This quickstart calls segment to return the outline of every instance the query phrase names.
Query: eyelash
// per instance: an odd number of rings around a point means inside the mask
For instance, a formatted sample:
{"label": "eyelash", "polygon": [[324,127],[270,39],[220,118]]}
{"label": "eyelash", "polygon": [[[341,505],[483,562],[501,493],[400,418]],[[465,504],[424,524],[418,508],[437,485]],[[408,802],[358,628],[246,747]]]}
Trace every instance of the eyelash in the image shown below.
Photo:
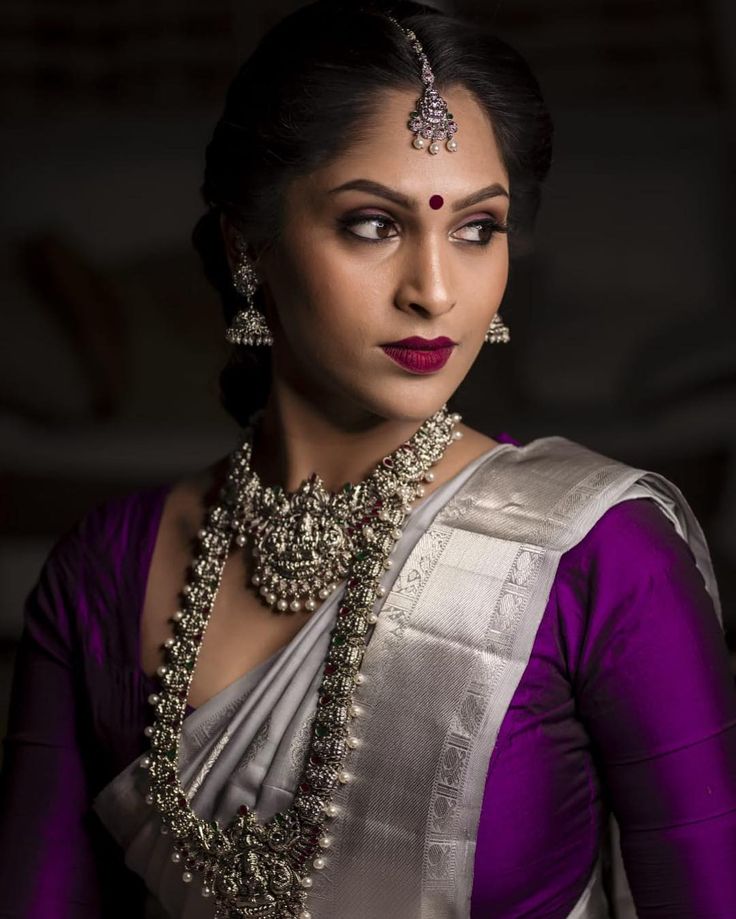
{"label": "eyelash", "polygon": [[[340,221],[342,227],[347,234],[353,239],[372,244],[387,242],[396,236],[381,239],[371,239],[352,232],[350,228],[365,223],[375,222],[382,224],[391,224],[396,225],[396,221],[386,216],[376,214],[372,215],[357,216],[344,219]],[[484,247],[489,245],[497,233],[509,233],[509,224],[500,222],[492,218],[473,221],[460,228],[477,227],[482,229],[491,228],[491,234],[486,241],[465,240],[459,240],[475,246]]]}

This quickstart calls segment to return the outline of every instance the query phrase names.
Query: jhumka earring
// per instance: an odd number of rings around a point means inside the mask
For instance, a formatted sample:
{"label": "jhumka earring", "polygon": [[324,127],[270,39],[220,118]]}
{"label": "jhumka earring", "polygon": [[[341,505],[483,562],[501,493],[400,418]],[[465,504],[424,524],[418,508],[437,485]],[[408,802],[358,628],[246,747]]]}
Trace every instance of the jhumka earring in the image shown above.
{"label": "jhumka earring", "polygon": [[505,325],[499,313],[496,313],[485,335],[484,341],[489,344],[498,343],[509,343],[510,339],[510,332],[509,327]]}
{"label": "jhumka earring", "polygon": [[235,246],[238,253],[237,262],[233,272],[233,285],[238,293],[246,299],[248,308],[239,310],[234,317],[231,325],[227,329],[225,335],[227,341],[232,344],[254,346],[262,345],[269,346],[273,344],[273,338],[263,315],[255,306],[255,294],[258,284],[257,274],[246,253],[246,241],[239,233],[235,233]]}

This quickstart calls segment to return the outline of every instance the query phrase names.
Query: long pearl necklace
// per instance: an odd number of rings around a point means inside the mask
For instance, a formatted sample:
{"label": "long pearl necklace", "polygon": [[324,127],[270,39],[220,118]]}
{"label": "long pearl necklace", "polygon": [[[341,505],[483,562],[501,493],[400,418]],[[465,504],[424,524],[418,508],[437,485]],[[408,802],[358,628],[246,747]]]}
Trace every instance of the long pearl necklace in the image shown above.
{"label": "long pearl necklace", "polygon": [[[172,617],[174,635],[164,643],[167,662],[158,668],[162,691],[151,696],[155,722],[145,730],[152,747],[140,764],[151,773],[146,801],[160,812],[163,832],[174,836],[173,862],[181,865],[183,883],[201,882],[201,895],[214,898],[216,919],[312,919],[304,901],[313,883],[311,871],[325,868],[332,840],[327,827],[340,813],[331,800],[336,787],[352,780],[345,766],[349,752],[361,743],[351,727],[362,711],[353,696],[363,680],[359,668],[377,616],[373,606],[385,592],[380,583],[412,501],[423,492],[422,480],[432,481],[430,467],[440,461],[449,443],[463,435],[454,429],[462,417],[443,408],[423,422],[413,437],[380,462],[370,477],[333,503],[313,476],[292,495],[262,487],[250,467],[252,428],[247,428],[244,443],[232,453],[226,480],[200,531],[188,582],[182,589],[181,606]],[[258,558],[268,583],[255,583],[265,601],[280,611],[306,596],[318,585],[321,598],[337,586],[329,577],[349,574],[329,644],[306,762],[291,805],[264,823],[244,804],[226,826],[199,818],[192,809],[177,772],[181,731],[195,665],[232,542],[244,546],[250,532],[261,541]],[[310,536],[307,552],[284,530],[284,521],[300,521]],[[336,517],[354,528],[342,541],[324,535],[334,532]],[[320,561],[314,547],[333,547],[332,557]],[[298,553],[299,565],[290,563],[289,553]]]}

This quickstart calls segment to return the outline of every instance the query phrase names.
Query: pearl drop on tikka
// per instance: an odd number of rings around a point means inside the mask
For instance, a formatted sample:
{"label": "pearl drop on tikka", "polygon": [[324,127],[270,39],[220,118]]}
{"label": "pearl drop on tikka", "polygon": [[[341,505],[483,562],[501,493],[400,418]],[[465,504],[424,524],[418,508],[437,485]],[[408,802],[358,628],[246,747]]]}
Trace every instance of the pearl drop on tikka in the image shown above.
{"label": "pearl drop on tikka", "polygon": [[362,714],[362,710],[357,704],[351,705],[349,710],[351,717],[356,718]]}
{"label": "pearl drop on tikka", "polygon": [[295,599],[290,602],[289,606],[290,610],[294,612],[298,612],[302,607],[301,601]]}
{"label": "pearl drop on tikka", "polygon": [[463,432],[459,430],[456,430],[452,432],[452,438],[456,441],[460,439],[464,436]]}
{"label": "pearl drop on tikka", "polygon": [[317,602],[313,598],[309,598],[305,603],[305,607],[310,611],[314,611],[317,607]]}
{"label": "pearl drop on tikka", "polygon": [[303,889],[310,889],[313,885],[313,881],[311,877],[306,876],[301,879],[300,883]]}
{"label": "pearl drop on tikka", "polygon": [[163,677],[168,671],[168,667],[165,665],[160,665],[157,669],[157,674],[159,677]]}
{"label": "pearl drop on tikka", "polygon": [[211,889],[207,886],[203,886],[201,892],[201,896],[205,898],[206,898],[210,897],[212,893]]}
{"label": "pearl drop on tikka", "polygon": [[430,483],[434,481],[435,477],[434,473],[430,471],[429,471],[425,473],[424,478],[426,482]]}
{"label": "pearl drop on tikka", "polygon": [[366,620],[370,625],[376,624],[378,620],[378,616],[375,612],[371,612],[367,617]]}
{"label": "pearl drop on tikka", "polygon": [[302,910],[299,914],[299,919],[312,919],[312,913],[308,910]]}
{"label": "pearl drop on tikka", "polygon": [[199,539],[202,540],[206,537],[207,533],[206,529],[202,528],[198,530],[198,534],[197,534]]}
{"label": "pearl drop on tikka", "polygon": [[376,592],[379,597],[383,597],[386,593],[386,587],[382,585],[379,585]]}
{"label": "pearl drop on tikka", "polygon": [[322,848],[327,849],[332,845],[332,837],[327,835],[323,835],[325,836],[320,837],[318,841],[318,845]]}
{"label": "pearl drop on tikka", "polygon": [[171,854],[171,861],[174,863],[180,863],[181,859],[181,854],[176,850],[174,850]]}
{"label": "pearl drop on tikka", "polygon": [[147,793],[144,799],[146,804],[151,805],[153,805],[154,801],[154,797],[151,793]]}
{"label": "pearl drop on tikka", "polygon": [[429,147],[429,153],[435,155],[439,153],[440,147],[438,143],[436,142],[432,142]]}
{"label": "pearl drop on tikka", "polygon": [[416,136],[413,141],[413,146],[417,149],[424,149],[425,145],[424,139],[420,136]]}
{"label": "pearl drop on tikka", "polygon": [[150,768],[151,760],[149,756],[144,756],[140,762],[140,766],[142,769],[146,769]]}
{"label": "pearl drop on tikka", "polygon": [[148,696],[148,703],[152,705],[156,705],[160,701],[160,697],[158,694],[154,693]]}
{"label": "pearl drop on tikka", "polygon": [[354,678],[354,682],[359,685],[361,685],[365,682],[365,678],[364,674],[360,673],[357,673]]}
{"label": "pearl drop on tikka", "polygon": [[325,814],[330,817],[334,817],[338,815],[339,810],[338,806],[333,803],[328,803],[323,809]]}
{"label": "pearl drop on tikka", "polygon": [[165,640],[163,644],[166,649],[170,648],[174,645],[175,641],[174,637],[169,637],[169,638]]}
{"label": "pearl drop on tikka", "polygon": [[277,604],[277,608],[281,611],[286,611],[289,605],[287,600],[282,598],[278,600]]}
{"label": "pearl drop on tikka", "polygon": [[446,148],[451,152],[455,152],[458,147],[457,141],[453,137],[446,142]]}
{"label": "pearl drop on tikka", "polygon": [[343,770],[338,773],[338,781],[342,784],[346,784],[350,782],[352,777],[350,773],[344,770]]}
{"label": "pearl drop on tikka", "polygon": [[324,869],[326,863],[325,859],[321,857],[318,857],[313,860],[313,865],[315,869],[320,870]]}
{"label": "pearl drop on tikka", "polygon": [[176,622],[180,621],[183,617],[183,611],[179,610],[175,611],[171,618]]}
{"label": "pearl drop on tikka", "polygon": [[152,736],[154,731],[153,727],[149,725],[145,727],[143,732],[146,737],[150,737]]}
{"label": "pearl drop on tikka", "polygon": [[193,879],[193,875],[190,871],[185,871],[182,875],[182,881],[185,883],[191,883]]}
{"label": "pearl drop on tikka", "polygon": [[349,736],[346,742],[347,746],[351,749],[355,749],[361,744],[358,738],[353,736]]}

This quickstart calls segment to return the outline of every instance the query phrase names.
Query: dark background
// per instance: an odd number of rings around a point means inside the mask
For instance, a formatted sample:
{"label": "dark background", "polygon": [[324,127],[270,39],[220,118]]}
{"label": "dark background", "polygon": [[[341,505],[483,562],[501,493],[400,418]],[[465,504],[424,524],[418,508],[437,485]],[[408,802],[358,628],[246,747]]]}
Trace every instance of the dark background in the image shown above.
{"label": "dark background", "polygon": [[[188,235],[201,210],[198,194],[205,146],[235,67],[266,27],[299,3],[157,0],[96,3],[55,0],[6,0],[0,14],[0,297],[2,321],[0,332],[0,714],[6,707],[9,669],[21,622],[23,602],[54,539],[90,506],[120,491],[170,479],[208,463],[232,447],[237,430],[217,404],[217,375],[227,353],[217,299],[204,281]],[[663,473],[680,486],[704,526],[715,561],[728,625],[736,628],[736,318],[734,312],[734,104],[736,96],[736,7],[727,0],[510,0],[493,3],[467,0],[454,7],[485,20],[530,60],[556,119],[556,153],[533,248],[516,261],[502,313],[513,337],[509,345],[486,347],[461,392],[463,420],[491,434],[506,430],[522,440],[559,433],[631,464]]]}

